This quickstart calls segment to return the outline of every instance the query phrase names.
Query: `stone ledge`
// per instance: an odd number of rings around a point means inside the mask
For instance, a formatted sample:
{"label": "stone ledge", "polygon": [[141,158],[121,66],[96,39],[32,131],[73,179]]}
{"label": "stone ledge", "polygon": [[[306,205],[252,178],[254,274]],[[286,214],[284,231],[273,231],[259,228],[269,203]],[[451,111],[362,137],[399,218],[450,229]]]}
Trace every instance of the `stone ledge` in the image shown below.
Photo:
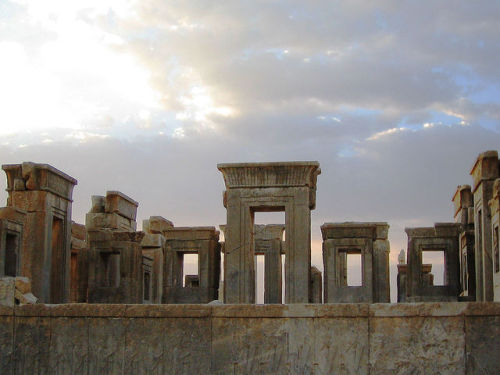
{"label": "stone ledge", "polygon": [[61,304],[57,305],[43,304],[28,305],[11,307],[0,306],[0,316],[47,317],[90,317],[143,318],[203,318],[207,317],[222,318],[298,318],[341,317],[355,318],[428,317],[479,316],[500,316],[500,302],[453,302],[431,303],[422,302],[420,303],[406,303],[390,304],[386,303],[370,304],[315,304],[265,305],[238,305],[178,304],[148,305],[114,304]]}

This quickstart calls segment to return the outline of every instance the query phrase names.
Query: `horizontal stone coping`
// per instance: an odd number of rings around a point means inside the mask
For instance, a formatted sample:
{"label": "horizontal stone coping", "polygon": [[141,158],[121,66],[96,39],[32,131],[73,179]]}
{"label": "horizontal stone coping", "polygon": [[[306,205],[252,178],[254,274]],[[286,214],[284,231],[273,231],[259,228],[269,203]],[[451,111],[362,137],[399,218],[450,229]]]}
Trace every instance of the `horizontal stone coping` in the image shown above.
{"label": "horizontal stone coping", "polygon": [[123,193],[119,191],[106,191],[106,197],[118,196],[122,198],[133,205],[137,207],[138,207],[139,203],[130,197]]}
{"label": "horizontal stone coping", "polygon": [[217,167],[222,173],[224,178],[226,189],[272,188],[308,187],[312,189],[316,189],[316,176],[322,172],[317,161],[305,161],[301,162],[279,162],[257,163],[228,163],[218,164]]}
{"label": "horizontal stone coping", "polygon": [[462,229],[462,225],[459,223],[435,223],[433,227],[415,227],[405,228],[405,232],[410,236],[415,237],[453,237],[457,236]]}
{"label": "horizontal stone coping", "polygon": [[137,305],[115,304],[63,304],[57,305],[43,304],[27,305],[12,307],[0,306],[0,316],[39,317],[78,317],[99,318],[103,317],[118,318],[324,318],[347,317],[358,318],[435,317],[472,316],[500,316],[500,302],[442,302],[438,303],[358,304],[302,304],[280,305],[188,305]]}
{"label": "horizontal stone coping", "polygon": [[199,227],[175,227],[167,229],[163,232],[163,236],[164,236],[166,240],[187,240],[185,241],[204,239],[217,239],[220,233],[212,226],[201,226]]}
{"label": "horizontal stone coping", "polygon": [[10,170],[14,170],[23,167],[23,165],[28,165],[35,169],[41,169],[46,170],[61,177],[69,182],[74,185],[77,185],[77,180],[56,168],[48,164],[43,164],[31,162],[24,162],[21,164],[5,164],[1,166],[4,171]]}
{"label": "horizontal stone coping", "polygon": [[375,239],[387,239],[388,235],[389,225],[387,222],[337,222],[333,223],[325,223],[320,227],[323,240],[343,238],[355,238],[357,237],[362,238],[371,237]]}
{"label": "horizontal stone coping", "polygon": [[263,162],[241,163],[221,163],[217,164],[217,169],[226,168],[252,168],[273,167],[279,167],[283,166],[288,167],[301,166],[314,166],[319,167],[319,161],[289,161],[287,162]]}

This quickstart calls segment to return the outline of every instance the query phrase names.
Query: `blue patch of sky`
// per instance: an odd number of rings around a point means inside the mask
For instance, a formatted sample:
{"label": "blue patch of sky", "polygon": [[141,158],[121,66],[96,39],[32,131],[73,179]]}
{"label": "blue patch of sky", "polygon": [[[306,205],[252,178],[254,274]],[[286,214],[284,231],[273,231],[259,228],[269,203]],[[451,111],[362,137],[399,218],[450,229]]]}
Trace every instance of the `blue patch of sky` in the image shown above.
{"label": "blue patch of sky", "polygon": [[437,66],[432,68],[432,72],[437,73],[443,73],[449,76],[455,84],[462,88],[462,93],[467,99],[476,104],[496,103],[500,103],[500,88],[498,83],[492,83],[484,79],[470,67],[460,64],[452,69],[446,69],[443,67]]}
{"label": "blue patch of sky", "polygon": [[388,30],[388,24],[387,19],[384,13],[378,10],[378,11],[375,12],[375,19],[377,27],[382,30]]}
{"label": "blue patch of sky", "polygon": [[344,145],[343,144],[337,153],[337,156],[344,158],[354,157],[358,155],[358,154],[354,148],[350,145]]}

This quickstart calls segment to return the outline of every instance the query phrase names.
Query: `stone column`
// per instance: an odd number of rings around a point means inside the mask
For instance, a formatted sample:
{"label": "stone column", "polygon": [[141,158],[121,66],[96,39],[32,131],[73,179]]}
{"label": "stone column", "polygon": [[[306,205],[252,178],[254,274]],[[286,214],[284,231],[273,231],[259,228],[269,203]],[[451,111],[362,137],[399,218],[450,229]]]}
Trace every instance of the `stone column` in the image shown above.
{"label": "stone column", "polygon": [[494,296],[493,289],[493,278],[492,247],[491,216],[488,203],[492,197],[494,180],[499,177],[499,163],[497,151],[488,151],[479,155],[470,173],[474,181],[473,187],[474,201],[475,244],[476,253],[475,257],[476,275],[476,301],[492,301]]}
{"label": "stone column", "polygon": [[461,289],[460,296],[462,300],[476,300],[476,286],[475,263],[475,248],[474,244],[475,240],[474,227],[474,201],[470,185],[459,185],[452,199],[454,206],[454,221],[462,225],[462,229],[459,240],[460,250],[459,256],[460,266],[460,285]]}
{"label": "stone column", "polygon": [[294,198],[293,204],[288,205],[285,212],[285,230],[287,234],[285,242],[286,255],[285,274],[285,303],[309,303],[309,284],[311,276],[310,272],[311,268],[311,217],[309,203],[309,188],[297,188]]}
{"label": "stone column", "polygon": [[310,303],[322,303],[322,278],[321,271],[320,271],[315,267],[311,267],[311,280]]}
{"label": "stone column", "polygon": [[255,303],[255,278],[253,226],[253,215],[248,206],[240,204],[240,190],[228,190],[226,194],[227,221],[225,233],[224,288],[225,303],[229,304],[233,303],[247,303],[251,304]]}

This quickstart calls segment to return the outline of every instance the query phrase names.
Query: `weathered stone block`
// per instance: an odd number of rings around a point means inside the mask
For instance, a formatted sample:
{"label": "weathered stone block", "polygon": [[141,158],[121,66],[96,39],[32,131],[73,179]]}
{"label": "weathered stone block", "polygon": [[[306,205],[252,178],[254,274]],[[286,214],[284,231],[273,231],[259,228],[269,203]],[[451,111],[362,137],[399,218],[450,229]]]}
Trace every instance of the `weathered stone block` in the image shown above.
{"label": "weathered stone block", "polygon": [[137,212],[138,202],[134,201],[133,199],[118,191],[106,191],[105,212],[110,213],[116,213],[131,220],[135,221]]}
{"label": "weathered stone block", "polygon": [[49,363],[50,349],[50,318],[46,317],[29,317],[17,316],[15,319],[15,332],[14,347],[15,375],[51,374]]}
{"label": "weathered stone block", "polygon": [[51,319],[50,342],[50,373],[64,375],[76,375],[80,374],[85,375],[89,373],[89,319],[81,318],[55,317]]}
{"label": "weathered stone block", "polygon": [[425,317],[403,318],[390,317],[392,318],[370,318],[370,363],[371,369],[370,374],[429,374],[441,375],[448,374],[457,375],[465,373],[463,364],[465,345],[465,339],[463,334],[464,326],[464,321],[462,317]]}
{"label": "weathered stone block", "polygon": [[[472,316],[466,318],[465,324],[466,334],[466,374],[500,374],[500,362],[498,358],[498,353],[500,353],[500,316]],[[495,355],[490,355],[495,352]]]}

